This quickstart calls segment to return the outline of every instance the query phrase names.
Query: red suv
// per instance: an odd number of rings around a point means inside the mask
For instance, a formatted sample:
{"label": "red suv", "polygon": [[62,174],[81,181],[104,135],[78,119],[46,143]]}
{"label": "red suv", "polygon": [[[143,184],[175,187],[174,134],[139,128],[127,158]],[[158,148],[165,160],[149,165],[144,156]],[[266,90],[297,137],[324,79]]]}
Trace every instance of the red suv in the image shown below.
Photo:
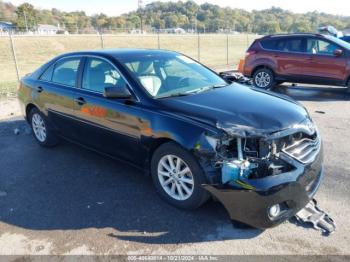
{"label": "red suv", "polygon": [[332,36],[316,34],[290,34],[286,35],[274,35],[268,36],[255,40],[248,50],[246,56],[243,72],[244,76],[253,78],[254,85],[260,88],[268,89],[283,82],[304,83],[327,85],[347,86],[350,90],[350,44]]}

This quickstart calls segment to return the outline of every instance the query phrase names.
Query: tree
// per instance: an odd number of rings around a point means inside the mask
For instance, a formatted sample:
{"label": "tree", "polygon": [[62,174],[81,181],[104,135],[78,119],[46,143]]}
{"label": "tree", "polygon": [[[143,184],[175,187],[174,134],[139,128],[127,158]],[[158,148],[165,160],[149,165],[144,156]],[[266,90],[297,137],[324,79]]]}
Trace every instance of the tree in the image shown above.
{"label": "tree", "polygon": [[17,7],[17,8],[15,12],[17,16],[15,23],[17,27],[18,28],[22,30],[30,30],[34,28],[37,24],[37,10],[34,9],[34,6],[28,3],[24,3]]}
{"label": "tree", "polygon": [[[155,29],[179,27],[186,29],[194,29],[196,25],[199,31],[214,32],[220,29],[228,29],[243,32],[251,32],[261,34],[270,34],[282,32],[315,32],[317,28],[323,25],[332,25],[341,30],[345,29],[350,27],[350,17],[332,15],[324,13],[315,12],[311,12],[303,14],[297,14],[278,8],[274,7],[264,10],[250,12],[239,9],[234,9],[227,7],[223,8],[217,5],[206,3],[199,5],[191,1],[186,1],[154,2],[146,5],[142,10],[143,25],[146,29],[151,27]],[[78,32],[93,31],[92,26],[97,30],[101,30],[119,28],[140,28],[140,12],[134,11],[115,17],[109,17],[104,14],[99,14],[91,16],[87,16],[84,12],[63,12],[57,9],[45,10],[37,10],[32,5],[25,3],[17,7],[8,3],[4,3],[0,0],[0,20],[13,21],[21,30],[25,30],[28,25],[28,30],[33,29],[37,23],[58,24],[65,25],[68,31],[72,33]]]}

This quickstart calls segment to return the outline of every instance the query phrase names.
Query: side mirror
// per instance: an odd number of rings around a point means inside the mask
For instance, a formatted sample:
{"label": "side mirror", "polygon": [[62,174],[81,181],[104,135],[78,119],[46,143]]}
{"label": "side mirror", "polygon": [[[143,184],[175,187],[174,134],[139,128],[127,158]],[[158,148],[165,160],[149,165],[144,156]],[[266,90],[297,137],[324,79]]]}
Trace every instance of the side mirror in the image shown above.
{"label": "side mirror", "polygon": [[133,97],[129,91],[126,86],[124,87],[105,87],[104,89],[103,96],[107,98],[123,98],[125,99]]}
{"label": "side mirror", "polygon": [[342,55],[343,54],[343,50],[339,49],[336,49],[333,54],[335,54],[333,55],[338,57]]}

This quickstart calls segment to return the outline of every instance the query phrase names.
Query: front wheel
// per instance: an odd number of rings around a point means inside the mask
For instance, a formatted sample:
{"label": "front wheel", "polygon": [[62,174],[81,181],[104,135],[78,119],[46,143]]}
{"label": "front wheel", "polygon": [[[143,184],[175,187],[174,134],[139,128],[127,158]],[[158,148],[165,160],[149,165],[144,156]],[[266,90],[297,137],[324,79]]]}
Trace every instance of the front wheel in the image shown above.
{"label": "front wheel", "polygon": [[253,85],[259,88],[266,89],[266,90],[272,88],[275,84],[274,75],[272,71],[270,69],[266,68],[263,68],[256,70],[253,76]]}
{"label": "front wheel", "polygon": [[151,171],[153,182],[159,194],[165,201],[174,206],[185,209],[194,209],[200,206],[209,198],[209,194],[201,185],[206,183],[206,178],[204,173],[192,154],[175,143],[170,142],[162,145],[154,152],[151,163]]}

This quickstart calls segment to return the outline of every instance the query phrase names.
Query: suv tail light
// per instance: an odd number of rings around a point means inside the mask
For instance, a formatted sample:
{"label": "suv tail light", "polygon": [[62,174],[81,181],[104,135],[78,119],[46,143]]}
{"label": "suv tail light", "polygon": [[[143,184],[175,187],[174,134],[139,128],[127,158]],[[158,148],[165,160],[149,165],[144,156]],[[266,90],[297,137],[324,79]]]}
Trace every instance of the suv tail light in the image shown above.
{"label": "suv tail light", "polygon": [[247,51],[245,56],[246,58],[257,53],[256,51]]}

